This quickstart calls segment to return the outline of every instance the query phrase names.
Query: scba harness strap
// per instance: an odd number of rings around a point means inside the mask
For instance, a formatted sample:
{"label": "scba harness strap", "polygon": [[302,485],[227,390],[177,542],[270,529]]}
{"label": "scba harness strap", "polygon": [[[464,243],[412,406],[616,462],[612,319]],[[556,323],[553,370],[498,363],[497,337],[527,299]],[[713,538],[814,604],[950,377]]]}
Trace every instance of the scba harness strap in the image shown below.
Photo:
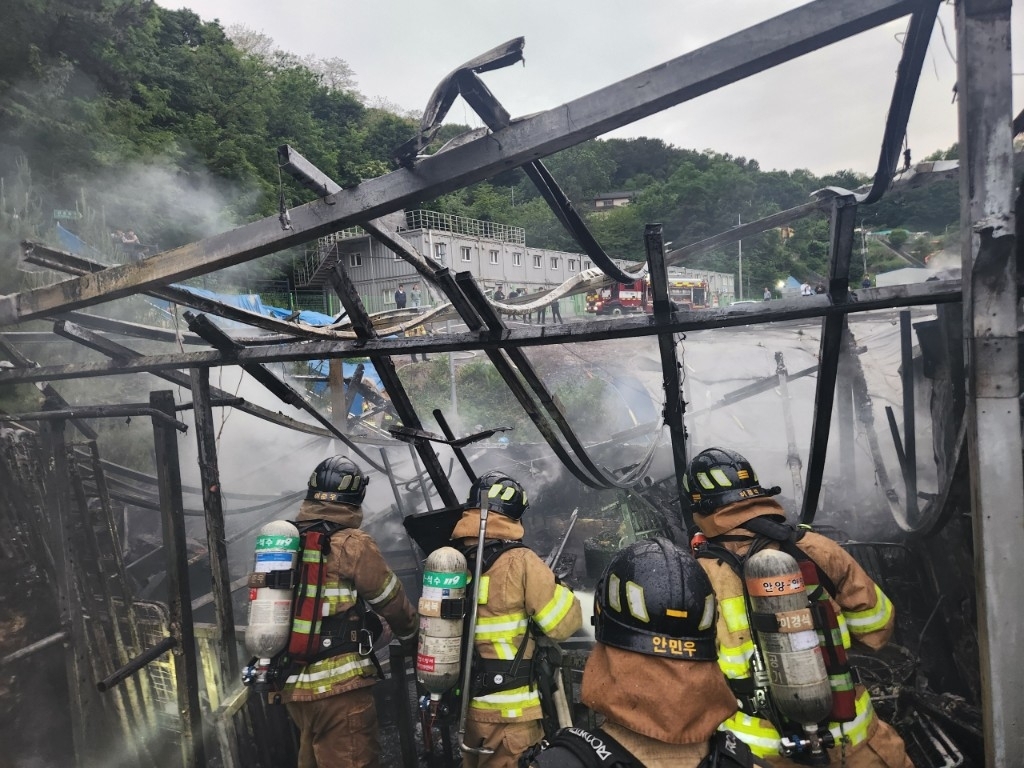
{"label": "scba harness strap", "polygon": [[[473,697],[482,696],[534,684],[534,670],[532,660],[525,659],[525,653],[532,628],[532,622],[527,629],[527,633],[512,660],[488,659],[481,658],[474,647],[472,666],[473,672],[470,688]],[[523,543],[518,541],[502,540],[485,544],[483,554],[481,573],[486,574],[502,554],[512,550],[526,547]],[[469,573],[475,573],[476,546],[463,549],[466,556]],[[479,584],[473,584],[468,599],[477,600]]]}
{"label": "scba harness strap", "polygon": [[[562,728],[549,740],[544,741],[524,753],[519,763],[520,768],[529,768],[534,765],[540,768],[575,768],[580,765],[586,768],[643,768],[642,764],[625,748],[600,728],[590,731],[576,727]],[[569,758],[569,754],[575,759],[575,763]]]}
{"label": "scba harness strap", "polygon": [[[643,764],[638,760],[622,745],[600,728],[589,731],[578,727],[562,728],[549,740],[544,741],[528,750],[520,759],[518,768],[643,768]],[[718,731],[711,738],[707,755],[702,759],[696,768],[753,768],[757,766],[750,748],[731,731]]]}
{"label": "scba harness strap", "polygon": [[347,653],[356,653],[370,657],[379,677],[383,678],[382,669],[372,647],[384,630],[380,620],[360,597],[348,611],[341,614],[324,617],[325,597],[326,560],[330,552],[331,537],[346,526],[325,520],[295,522],[302,539],[300,553],[301,560],[295,579],[295,593],[292,612],[292,627],[287,653],[289,664],[305,665]]}
{"label": "scba harness strap", "polygon": [[[777,543],[780,550],[792,556],[799,566],[807,591],[808,605],[814,629],[818,632],[820,644],[833,693],[833,706],[828,719],[838,722],[848,722],[856,717],[855,694],[848,658],[842,640],[837,617],[830,600],[839,594],[835,583],[817,563],[797,545],[808,531],[806,527],[795,528],[790,524],[766,517],[754,517],[739,526],[754,533],[755,537],[722,535],[708,540],[696,553],[697,558],[711,558],[727,564],[739,577],[747,603],[748,620],[755,643],[759,632],[777,632],[778,620],[775,614],[756,613],[751,607],[743,570],[746,560],[772,542]],[[780,718],[767,703],[763,691],[759,691],[752,675],[743,679],[728,678],[728,682],[745,715],[766,717],[782,732]],[[722,543],[730,541],[751,542],[744,557],[733,553]]]}

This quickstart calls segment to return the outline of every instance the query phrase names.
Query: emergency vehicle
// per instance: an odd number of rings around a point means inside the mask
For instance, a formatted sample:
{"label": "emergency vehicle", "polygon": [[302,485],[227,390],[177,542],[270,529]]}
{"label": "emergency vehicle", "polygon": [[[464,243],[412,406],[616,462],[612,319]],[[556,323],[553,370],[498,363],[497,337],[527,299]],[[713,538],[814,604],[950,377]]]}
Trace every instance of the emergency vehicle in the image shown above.
{"label": "emergency vehicle", "polygon": [[[626,313],[653,313],[653,301],[647,277],[628,284],[615,283],[596,292],[587,294],[587,311],[600,315],[605,314],[619,315]],[[708,306],[710,293],[707,282],[697,279],[674,279],[669,281],[669,298],[679,309],[702,309]]]}

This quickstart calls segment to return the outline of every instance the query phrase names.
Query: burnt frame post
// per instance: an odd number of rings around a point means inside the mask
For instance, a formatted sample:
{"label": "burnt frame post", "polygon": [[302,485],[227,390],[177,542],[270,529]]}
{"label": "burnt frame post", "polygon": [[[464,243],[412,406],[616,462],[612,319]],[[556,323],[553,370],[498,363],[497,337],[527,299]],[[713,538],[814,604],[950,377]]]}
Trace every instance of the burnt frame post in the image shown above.
{"label": "burnt frame post", "polygon": [[905,460],[903,464],[903,477],[905,485],[906,505],[907,520],[915,520],[918,514],[917,481],[916,438],[915,398],[914,385],[915,380],[912,343],[911,310],[902,310],[900,314],[901,371],[903,417],[903,449]]}
{"label": "burnt frame post", "polygon": [[[819,356],[819,371],[816,389],[813,426],[809,451],[807,478],[800,520],[804,525],[813,522],[819,501],[827,451],[843,335],[846,331],[847,319],[845,314],[827,314],[822,326]],[[858,205],[853,195],[841,195],[833,198],[830,222],[830,240],[829,299],[834,306],[849,303],[849,275]]]}
{"label": "burnt frame post", "polygon": [[[199,468],[203,497],[212,582],[212,590],[218,627],[220,631],[220,651],[218,655],[223,681],[237,682],[239,678],[236,634],[232,602],[224,517],[216,442],[216,433],[213,418],[209,369],[191,368],[190,373]],[[221,698],[227,694],[226,690],[221,692]]]}
{"label": "burnt frame post", "polygon": [[[182,727],[182,755],[185,768],[201,768],[207,764],[203,736],[203,720],[199,700],[198,662],[192,612],[192,601],[189,577],[179,459],[176,429],[164,419],[152,418],[164,548],[167,568],[168,598],[171,633],[178,641],[175,669],[177,698]],[[150,404],[153,409],[163,412],[172,421],[176,412],[173,392],[165,390],[150,393]]]}
{"label": "burnt frame post", "polygon": [[[658,333],[658,342],[661,359],[665,397],[664,419],[669,428],[675,472],[675,479],[681,518],[688,536],[694,532],[694,524],[684,484],[688,465],[686,445],[686,428],[683,420],[686,406],[681,388],[680,364],[676,354],[676,335],[672,333]],[[673,310],[669,297],[667,268],[665,260],[662,224],[658,223],[645,226],[644,240],[651,285],[654,316],[660,320],[667,320]]]}
{"label": "burnt frame post", "polygon": [[1024,750],[1024,671],[1011,652],[1024,640],[1019,608],[1024,602],[1024,583],[1019,574],[1020,553],[1024,548],[1024,498],[1020,412],[1017,249],[1012,122],[1011,0],[959,0],[956,4],[963,308],[967,404],[966,423],[971,489],[985,761],[990,766],[1015,764]]}
{"label": "burnt frame post", "polygon": [[[331,273],[330,282],[351,320],[353,329],[360,340],[376,339],[377,335],[364,305],[351,279],[339,263]],[[422,424],[397,373],[392,357],[386,354],[378,354],[370,356],[395,409],[404,426],[422,431]],[[444,506],[457,506],[459,502],[438,458],[430,444],[418,439],[414,445],[442,501]]]}
{"label": "burnt frame post", "polygon": [[63,420],[41,422],[42,447],[51,458],[46,485],[46,503],[55,520],[49,527],[50,535],[48,545],[53,558],[60,623],[66,634],[66,670],[72,729],[71,737],[77,765],[89,765],[99,757],[95,725],[102,722],[100,702],[96,701],[88,656],[90,646],[76,571],[77,567],[70,511],[71,497],[65,437],[67,423]]}

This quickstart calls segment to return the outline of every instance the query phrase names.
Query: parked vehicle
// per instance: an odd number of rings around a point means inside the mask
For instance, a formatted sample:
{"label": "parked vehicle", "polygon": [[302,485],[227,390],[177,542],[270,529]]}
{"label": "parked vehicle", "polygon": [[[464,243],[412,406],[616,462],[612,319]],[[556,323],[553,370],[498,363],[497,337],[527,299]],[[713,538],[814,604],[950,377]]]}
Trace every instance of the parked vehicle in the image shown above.
{"label": "parked vehicle", "polygon": [[[587,295],[587,311],[602,315],[608,314],[613,315],[644,312],[650,314],[653,310],[652,297],[648,278],[644,278],[629,284],[615,283],[596,292]],[[680,309],[702,309],[708,307],[710,294],[707,282],[697,279],[674,279],[669,282],[669,299]]]}

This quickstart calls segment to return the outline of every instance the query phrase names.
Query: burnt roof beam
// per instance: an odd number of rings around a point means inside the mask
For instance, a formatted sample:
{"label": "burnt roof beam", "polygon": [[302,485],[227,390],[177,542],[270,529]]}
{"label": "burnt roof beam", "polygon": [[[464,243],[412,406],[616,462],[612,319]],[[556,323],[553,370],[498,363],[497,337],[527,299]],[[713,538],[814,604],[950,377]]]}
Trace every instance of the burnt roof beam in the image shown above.
{"label": "burnt roof beam", "polygon": [[[378,353],[369,355],[395,410],[403,425],[414,430],[422,430],[422,424],[402,383],[390,355]],[[361,342],[372,340],[377,336],[364,305],[347,273],[338,263],[330,276],[330,281],[348,315],[354,331]],[[439,460],[431,445],[426,440],[415,440],[415,447],[443,503],[448,507],[460,504]]]}
{"label": "burnt roof beam", "polygon": [[[890,186],[896,172],[917,87],[941,0],[926,0],[916,12],[912,15],[904,41],[902,54],[888,112],[876,171],[870,191],[858,200],[863,204],[870,204],[880,199]],[[909,147],[906,161],[909,168]]]}
{"label": "burnt roof beam", "polygon": [[[371,467],[381,472],[385,471],[381,465],[372,459],[315,408],[305,401],[299,392],[278,378],[260,363],[244,362],[240,361],[236,363],[247,373],[274,395],[287,404],[306,412],[321,424],[335,437],[366,462]],[[195,315],[186,311],[185,316],[192,331],[206,340],[230,361],[234,362],[244,347],[233,340],[204,315]]]}
{"label": "burnt roof beam", "polygon": [[677,333],[842,315],[906,306],[923,306],[959,302],[961,298],[960,280],[945,280],[856,291],[859,301],[836,305],[825,295],[761,303],[728,309],[673,312],[667,324],[647,315],[551,326],[508,329],[498,338],[475,331],[441,336],[370,340],[365,342],[312,341],[242,349],[232,358],[216,350],[158,355],[121,362],[94,362],[42,367],[34,369],[0,369],[0,384],[69,379],[197,367],[213,367],[243,362],[272,363],[338,358],[358,358],[373,354],[433,353],[513,347],[543,346],[601,340],[644,337],[663,332]]}
{"label": "burnt roof beam", "polygon": [[[536,383],[537,377],[528,361],[521,354],[512,359],[511,349],[490,348],[484,350],[496,370],[562,464],[578,479],[587,486],[595,489],[612,487],[599,468],[591,462],[584,451],[573,448],[580,460],[576,460],[562,444],[549,419],[538,407],[524,381]],[[507,333],[503,323],[468,272],[456,274],[456,283],[482,318],[492,338],[499,337]],[[535,386],[534,391],[565,436],[575,437],[550,395],[541,383],[539,392]]]}
{"label": "burnt roof beam", "polygon": [[0,298],[0,325],[92,305],[238,264],[335,232],[357,222],[377,218],[423,199],[458,189],[600,135],[920,9],[924,0],[816,0],[555,108],[514,122],[499,132],[420,160],[413,169],[404,168],[290,210],[291,230],[282,230],[277,214],[137,262]]}
{"label": "burnt roof beam", "polygon": [[[613,280],[626,284],[633,282],[644,274],[644,266],[640,264],[635,274],[631,274],[618,267],[596,239],[554,178],[539,159],[524,164],[523,170],[538,190],[558,220],[603,273]],[[476,73],[471,70],[465,70],[458,73],[455,81],[462,96],[492,132],[499,131],[511,124],[511,116]]]}
{"label": "burnt roof beam", "polygon": [[[105,355],[115,362],[144,358],[144,354],[124,346],[77,325],[63,320],[57,320],[54,325],[54,333]],[[329,438],[334,436],[331,432],[313,425],[304,423],[236,397],[221,389],[211,386],[211,397],[223,401],[230,399],[237,400],[236,409],[277,425],[306,433]],[[168,371],[154,371],[153,375],[181,387],[191,387],[191,376],[180,371],[170,370]]]}

